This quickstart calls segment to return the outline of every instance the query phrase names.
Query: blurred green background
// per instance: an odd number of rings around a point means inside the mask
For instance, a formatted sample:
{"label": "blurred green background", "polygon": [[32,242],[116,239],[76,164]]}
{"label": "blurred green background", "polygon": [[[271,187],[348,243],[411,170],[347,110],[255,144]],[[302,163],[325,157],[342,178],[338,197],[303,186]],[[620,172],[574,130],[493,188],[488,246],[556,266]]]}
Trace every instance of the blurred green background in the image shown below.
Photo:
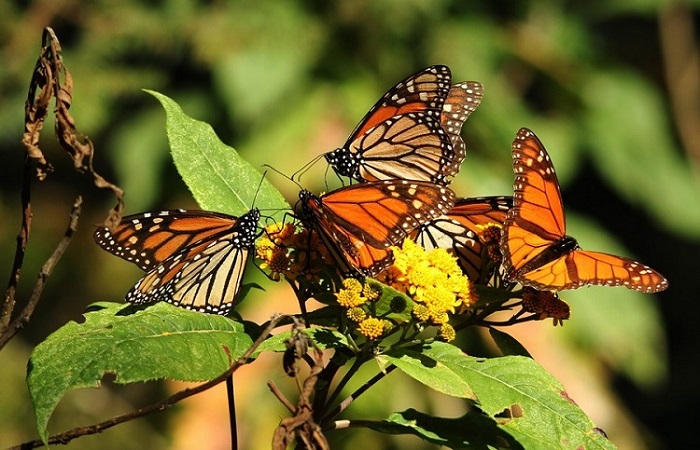
{"label": "blurred green background", "polygon": [[[572,319],[560,330],[542,322],[513,331],[541,363],[563,382],[569,394],[621,448],[689,448],[697,442],[696,405],[700,398],[700,320],[691,278],[700,248],[700,1],[613,0],[609,1],[331,1],[108,1],[46,0],[0,2],[0,274],[9,274],[20,221],[19,191],[23,160],[23,105],[45,25],[53,27],[63,46],[63,57],[75,83],[72,111],[79,129],[89,135],[97,148],[96,169],[126,190],[127,213],[177,207],[196,207],[169,158],[162,108],[142,88],[157,90],[177,100],[189,115],[211,123],[221,138],[256,165],[269,164],[288,175],[318,155],[341,145],[357,122],[384,91],[404,77],[432,63],[451,66],[454,81],[477,80],[485,86],[483,103],[463,127],[469,154],[453,187],[460,196],[512,194],[510,143],[520,126],[535,130],[552,157],[562,185],[570,233],[586,248],[633,256],[662,272],[671,281],[669,291],[650,297],[621,289],[587,288],[561,296],[572,303]],[[37,437],[23,377],[30,349],[65,322],[78,319],[87,305],[98,300],[119,301],[140,275],[138,269],[98,249],[90,236],[114,202],[108,192],[95,190],[87,177],[75,173],[50,133],[54,121],[48,119],[42,146],[57,170],[47,181],[33,186],[34,225],[18,298],[25,303],[40,267],[62,235],[73,198],[81,192],[86,198],[78,234],[51,278],[33,320],[0,355],[0,448]],[[154,417],[71,443],[69,448],[192,448],[227,448],[223,391]],[[89,424],[159,399],[178,387],[168,383],[114,388],[108,381],[106,389],[69,394],[50,423],[51,433]],[[261,380],[287,383],[274,356],[243,370],[238,405],[245,448],[265,448],[283,412]],[[395,371],[379,397],[362,397],[347,416],[382,419],[391,411],[412,407],[444,416],[462,415],[465,406],[454,399],[430,396]],[[295,300],[286,286],[269,284],[253,267],[246,278],[262,283],[268,291],[250,296],[241,307],[243,316],[263,320],[275,311],[295,311]],[[342,431],[331,436],[332,447],[429,448],[415,438],[384,438],[374,432]],[[302,185],[315,191],[325,190],[325,163],[319,162],[301,178]],[[493,351],[478,332],[461,339],[472,355]],[[299,187],[275,174],[269,178],[294,202]]]}

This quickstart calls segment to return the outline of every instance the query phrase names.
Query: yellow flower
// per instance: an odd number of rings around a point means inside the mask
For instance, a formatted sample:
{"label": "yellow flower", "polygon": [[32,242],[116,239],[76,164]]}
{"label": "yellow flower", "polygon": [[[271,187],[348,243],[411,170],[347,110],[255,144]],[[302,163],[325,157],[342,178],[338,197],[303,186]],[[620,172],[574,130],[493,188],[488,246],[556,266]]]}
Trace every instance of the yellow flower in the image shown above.
{"label": "yellow flower", "polygon": [[343,281],[344,289],[340,289],[335,295],[339,305],[346,308],[352,308],[360,306],[368,301],[368,299],[362,295],[363,288],[361,283],[357,280],[353,278],[348,278]]}
{"label": "yellow flower", "polygon": [[381,290],[377,287],[374,286],[369,283],[365,283],[363,287],[362,293],[369,301],[373,301],[378,299],[381,293]]}
{"label": "yellow flower", "polygon": [[360,322],[358,329],[360,333],[369,339],[375,339],[379,337],[383,334],[384,330],[384,321],[375,317],[370,317]]}
{"label": "yellow flower", "polygon": [[449,324],[447,323],[443,323],[445,324],[442,324],[439,331],[439,335],[445,342],[449,342],[455,339],[456,335],[455,329]]}
{"label": "yellow flower", "polygon": [[367,318],[367,314],[362,308],[358,307],[354,307],[347,310],[347,317],[351,320],[355,322],[361,322]]}
{"label": "yellow flower", "polygon": [[404,289],[417,302],[424,307],[414,307],[414,316],[420,320],[440,324],[446,323],[449,318],[448,313],[455,313],[455,308],[461,306],[462,311],[473,304],[475,299],[471,292],[470,283],[457,264],[457,259],[444,249],[438,248],[427,251],[411,240],[406,240],[401,248],[392,247],[395,258],[395,264],[389,270],[393,279],[403,279]]}
{"label": "yellow flower", "polygon": [[417,318],[418,320],[423,321],[427,321],[430,317],[430,312],[429,312],[427,307],[421,304],[418,304],[413,307],[412,312],[413,316]]}

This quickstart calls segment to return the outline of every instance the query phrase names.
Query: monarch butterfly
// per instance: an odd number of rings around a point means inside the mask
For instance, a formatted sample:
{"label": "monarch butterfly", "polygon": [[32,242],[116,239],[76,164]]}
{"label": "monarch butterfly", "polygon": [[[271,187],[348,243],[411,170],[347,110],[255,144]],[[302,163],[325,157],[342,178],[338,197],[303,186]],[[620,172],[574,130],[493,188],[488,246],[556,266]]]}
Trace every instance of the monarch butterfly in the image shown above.
{"label": "monarch butterfly", "polygon": [[447,212],[454,202],[455,196],[451,190],[428,182],[397,180],[387,180],[347,186],[318,197],[305,189],[300,192],[301,213],[299,217],[306,228],[317,232],[345,275],[356,273],[372,277],[384,270],[394,261],[389,246],[401,244],[408,234],[421,224]]}
{"label": "monarch butterfly", "polygon": [[459,266],[470,280],[479,281],[482,274],[483,261],[482,252],[483,245],[481,240],[485,226],[492,224],[502,225],[508,211],[512,206],[513,202],[512,197],[480,197],[476,198],[460,198],[446,214],[420,226],[414,240],[425,249],[442,248],[448,249],[457,257]]}
{"label": "monarch butterfly", "polygon": [[425,181],[446,185],[451,177],[457,173],[464,158],[464,144],[459,135],[462,123],[481,101],[481,84],[474,82],[462,83],[450,88],[451,74],[448,66],[436,65],[427,68],[405,79],[385,93],[360,122],[347,140],[344,146],[326,154],[325,158],[338,175],[352,178],[359,181],[372,181],[394,179]]}
{"label": "monarch butterfly", "polygon": [[631,289],[647,293],[662,291],[667,288],[668,282],[660,273],[634,260],[609,254],[581,250],[574,238],[565,234],[565,220],[560,190],[554,168],[544,147],[532,131],[522,127],[517,134],[512,146],[513,169],[515,173],[514,192],[514,206],[507,215],[501,239],[501,246],[506,279],[541,290],[553,290],[574,289],[586,284],[614,286],[621,285]]}
{"label": "monarch butterfly", "polygon": [[93,235],[97,244],[107,251],[137,265],[148,273],[126,294],[126,301],[139,305],[162,300],[190,310],[225,315],[232,309],[239,290],[248,254],[254,244],[260,212],[255,208],[238,218],[220,213],[192,210],[169,210],[128,216],[124,217],[114,231],[106,227],[98,228]]}

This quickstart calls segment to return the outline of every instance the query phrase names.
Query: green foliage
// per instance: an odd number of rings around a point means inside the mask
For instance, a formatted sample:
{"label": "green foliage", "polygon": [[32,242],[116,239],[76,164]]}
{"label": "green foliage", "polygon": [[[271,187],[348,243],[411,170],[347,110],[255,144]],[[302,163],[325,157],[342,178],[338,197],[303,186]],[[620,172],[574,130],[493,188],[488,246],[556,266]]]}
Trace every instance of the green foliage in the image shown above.
{"label": "green foliage", "polygon": [[473,410],[459,418],[444,418],[431,416],[412,409],[395,413],[382,422],[369,424],[370,428],[383,433],[394,434],[412,434],[426,441],[439,445],[457,449],[480,449],[495,448],[524,449],[522,445],[509,434],[499,429],[496,423],[477,410]]}
{"label": "green foliage", "polygon": [[[611,443],[595,430],[592,422],[568,396],[561,384],[531,359],[518,356],[485,359],[468,356],[452,345],[436,342],[418,350],[408,349],[389,353],[383,356],[409,375],[443,393],[471,398],[482,411],[498,423],[499,428],[511,435],[525,448],[615,448]],[[437,434],[439,430],[430,430]]]}
{"label": "green foliage", "polygon": [[69,322],[35,348],[29,361],[27,382],[37,418],[37,425],[41,438],[46,440],[48,421],[57,403],[66,392],[77,388],[98,387],[102,378],[108,374],[114,376],[114,383],[124,384],[164,379],[187,381],[207,380],[219,375],[253,343],[250,337],[244,333],[242,325],[224,317],[187,311],[161,302],[144,309],[104,302],[94,304],[84,315],[85,323]]}
{"label": "green foliage", "polygon": [[[280,221],[284,211],[291,209],[278,190],[258,171],[238,156],[237,152],[220,141],[209,124],[189,118],[177,104],[163,94],[148,91],[160,101],[167,114],[166,128],[174,161],[183,179],[202,208],[209,210],[218,211],[240,216],[255,206],[276,211],[275,217]],[[253,206],[253,198],[257,202]]]}

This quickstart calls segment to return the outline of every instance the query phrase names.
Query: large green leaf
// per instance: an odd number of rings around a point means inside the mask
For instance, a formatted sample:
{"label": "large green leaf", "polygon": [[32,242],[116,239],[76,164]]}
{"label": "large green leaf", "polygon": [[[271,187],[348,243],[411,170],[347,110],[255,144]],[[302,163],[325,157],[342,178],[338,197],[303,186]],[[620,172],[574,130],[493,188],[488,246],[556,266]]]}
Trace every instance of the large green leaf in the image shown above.
{"label": "large green leaf", "polygon": [[242,215],[254,206],[272,211],[271,215],[279,220],[290,207],[281,194],[269,181],[263,178],[263,174],[241,158],[234,149],[221,142],[210,125],[187,116],[173,100],[157,92],[147,91],[156,97],[161,103],[166,112],[166,127],[171,150],[176,167],[198,203],[202,208],[236,215]]}
{"label": "large green leaf", "polygon": [[382,422],[370,423],[367,427],[388,434],[411,434],[429,442],[451,448],[486,450],[490,448],[519,449],[523,448],[514,438],[504,431],[498,428],[497,423],[475,409],[458,418],[444,418],[431,416],[412,409],[393,414]]}
{"label": "large green leaf", "polygon": [[452,345],[440,342],[435,342],[419,350],[408,350],[392,351],[383,356],[409,375],[438,391],[452,395],[444,383],[450,379],[459,379],[459,385],[454,387],[455,392],[471,392],[480,409],[497,422],[500,428],[512,436],[526,448],[584,448],[591,449],[616,448],[600,434],[591,421],[569,397],[561,384],[550,375],[532,359],[520,356],[515,356],[487,359],[468,356]]}
{"label": "large green leaf", "polygon": [[425,347],[419,350],[415,348],[400,348],[391,350],[384,354],[377,357],[381,366],[385,366],[390,362],[415,379],[439,392],[452,396],[476,400],[476,396],[466,379],[449,366],[425,352],[432,347]]}
{"label": "large green leaf", "polygon": [[162,302],[143,309],[128,305],[103,302],[92,305],[84,315],[85,323],[69,322],[51,335],[34,349],[28,365],[27,382],[37,418],[38,430],[42,439],[46,439],[48,420],[60,398],[67,392],[74,389],[99,386],[103,375],[110,374],[114,376],[114,382],[123,384],[161,379],[200,381],[212,379],[225,371],[235,359],[242,355],[252,344],[250,337],[244,333],[242,325],[225,317],[188,311]]}

